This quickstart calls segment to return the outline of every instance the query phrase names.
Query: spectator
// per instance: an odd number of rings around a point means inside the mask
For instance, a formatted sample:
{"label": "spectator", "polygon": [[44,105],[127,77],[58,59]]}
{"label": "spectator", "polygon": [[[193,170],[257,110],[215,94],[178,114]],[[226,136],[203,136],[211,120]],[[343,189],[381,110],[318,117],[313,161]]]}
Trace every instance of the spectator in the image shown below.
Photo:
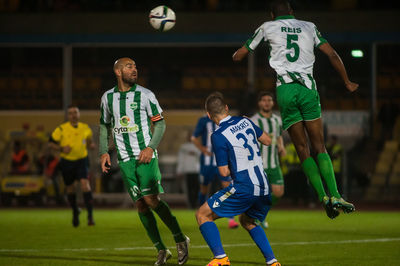
{"label": "spectator", "polygon": [[13,151],[12,155],[11,172],[13,174],[25,174],[29,173],[29,157],[26,150],[22,148],[22,145],[20,141],[16,140],[14,143]]}
{"label": "spectator", "polygon": [[180,177],[185,180],[186,185],[189,204],[191,208],[197,208],[197,201],[199,190],[199,176],[200,167],[199,162],[201,153],[191,141],[191,137],[192,133],[188,132],[188,141],[182,144],[178,152],[177,167],[176,172],[178,177]]}

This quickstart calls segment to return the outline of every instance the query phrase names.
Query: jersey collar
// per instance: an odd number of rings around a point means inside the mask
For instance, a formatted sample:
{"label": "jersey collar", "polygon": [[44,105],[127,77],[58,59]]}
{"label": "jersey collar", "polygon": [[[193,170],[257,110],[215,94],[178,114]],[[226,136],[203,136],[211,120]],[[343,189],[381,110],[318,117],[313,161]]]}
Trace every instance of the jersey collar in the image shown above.
{"label": "jersey collar", "polygon": [[[136,83],[127,91],[125,91],[125,93],[128,92],[132,92],[136,90],[137,84]],[[114,89],[114,92],[120,92],[122,91],[119,91],[118,86],[117,84]]]}
{"label": "jersey collar", "polygon": [[222,123],[227,121],[231,119],[231,116],[229,115],[223,119],[219,122],[219,125],[223,124]]}
{"label": "jersey collar", "polygon": [[296,18],[292,15],[282,15],[284,16],[279,16],[274,19],[275,20],[291,19],[292,19]]}
{"label": "jersey collar", "polygon": [[263,118],[269,119],[272,118],[272,113],[270,117],[267,117],[265,116],[260,112],[257,113]]}

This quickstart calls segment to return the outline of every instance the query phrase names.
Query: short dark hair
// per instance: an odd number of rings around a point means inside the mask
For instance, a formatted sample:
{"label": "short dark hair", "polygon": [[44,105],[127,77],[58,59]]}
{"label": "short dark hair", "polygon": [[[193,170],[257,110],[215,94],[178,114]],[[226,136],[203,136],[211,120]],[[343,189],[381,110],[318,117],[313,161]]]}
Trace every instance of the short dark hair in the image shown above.
{"label": "short dark hair", "polygon": [[75,104],[70,104],[67,106],[67,110],[71,108],[78,108],[79,110],[79,107]]}
{"label": "short dark hair", "polygon": [[274,99],[274,95],[273,92],[264,90],[265,91],[260,91],[257,98],[259,102],[262,98],[262,97],[266,96],[270,96],[273,100]]}
{"label": "short dark hair", "polygon": [[207,98],[205,102],[205,108],[208,113],[212,116],[214,116],[218,114],[222,114],[225,112],[225,108],[226,104],[223,97],[222,93],[216,92],[211,94],[207,97]]}
{"label": "short dark hair", "polygon": [[290,3],[286,0],[274,0],[273,2],[272,0],[270,7],[271,7],[271,11],[275,17],[277,16],[286,15],[290,14],[290,13],[292,9]]}

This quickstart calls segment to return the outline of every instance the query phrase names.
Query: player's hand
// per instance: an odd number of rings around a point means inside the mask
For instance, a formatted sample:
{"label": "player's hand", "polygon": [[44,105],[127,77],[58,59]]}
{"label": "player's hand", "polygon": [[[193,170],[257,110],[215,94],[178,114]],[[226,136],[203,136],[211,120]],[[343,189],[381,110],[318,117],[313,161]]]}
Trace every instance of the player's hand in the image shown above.
{"label": "player's hand", "polygon": [[105,154],[102,154],[100,158],[101,164],[101,168],[103,173],[108,173],[108,172],[110,169],[111,164],[110,155],[107,153],[103,153]]}
{"label": "player's hand", "polygon": [[61,152],[67,154],[71,152],[72,148],[68,145],[66,146],[62,146],[61,148]]}
{"label": "player's hand", "polygon": [[351,92],[352,92],[358,89],[359,85],[359,84],[349,81],[346,83],[345,84],[346,88]]}
{"label": "player's hand", "polygon": [[139,157],[139,163],[144,163],[146,164],[150,162],[152,158],[154,152],[152,148],[150,147],[146,147],[145,149],[140,152]]}
{"label": "player's hand", "polygon": [[90,143],[88,148],[92,150],[93,150],[97,147],[96,146],[94,142],[92,142]]}
{"label": "player's hand", "polygon": [[203,146],[201,151],[204,155],[208,156],[212,156],[212,154],[208,149],[207,147]]}
{"label": "player's hand", "polygon": [[278,146],[278,152],[282,158],[283,157],[286,156],[286,149],[283,147]]}

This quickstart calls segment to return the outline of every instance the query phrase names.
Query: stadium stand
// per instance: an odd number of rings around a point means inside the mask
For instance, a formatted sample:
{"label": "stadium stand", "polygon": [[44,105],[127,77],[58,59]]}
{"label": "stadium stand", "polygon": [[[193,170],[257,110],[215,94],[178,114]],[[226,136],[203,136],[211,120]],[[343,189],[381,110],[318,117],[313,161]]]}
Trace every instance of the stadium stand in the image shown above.
{"label": "stadium stand", "polygon": [[[398,158],[399,144],[396,140],[391,140],[385,142],[382,150],[379,155],[379,158],[375,166],[375,170],[371,177],[370,184],[367,190],[365,197],[366,200],[377,200],[378,195],[385,195],[380,199],[388,201],[393,200],[393,195],[397,194],[391,186],[392,182],[391,180],[397,171],[399,166],[398,167],[396,163],[400,162],[400,158]],[[396,167],[396,171],[394,170]]]}

